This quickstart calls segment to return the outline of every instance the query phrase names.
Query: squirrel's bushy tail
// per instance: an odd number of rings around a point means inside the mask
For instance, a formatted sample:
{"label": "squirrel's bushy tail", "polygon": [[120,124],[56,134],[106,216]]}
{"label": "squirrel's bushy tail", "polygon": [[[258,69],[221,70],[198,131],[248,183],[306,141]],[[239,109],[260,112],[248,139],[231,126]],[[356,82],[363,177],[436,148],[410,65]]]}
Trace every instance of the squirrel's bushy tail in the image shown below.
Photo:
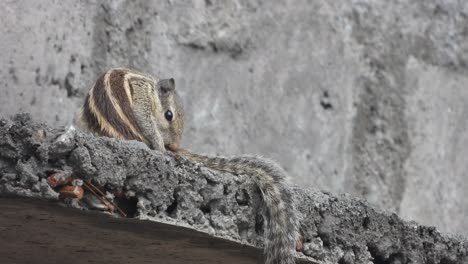
{"label": "squirrel's bushy tail", "polygon": [[264,251],[266,264],[295,264],[295,244],[298,237],[298,221],[292,197],[290,192],[285,185],[285,178],[286,174],[282,168],[275,163],[266,159],[254,156],[243,156],[230,158],[220,157],[213,157],[191,153],[185,150],[177,150],[176,153],[193,161],[200,162],[205,166],[216,170],[229,172],[236,174],[250,175],[261,191],[265,210],[265,246]]}

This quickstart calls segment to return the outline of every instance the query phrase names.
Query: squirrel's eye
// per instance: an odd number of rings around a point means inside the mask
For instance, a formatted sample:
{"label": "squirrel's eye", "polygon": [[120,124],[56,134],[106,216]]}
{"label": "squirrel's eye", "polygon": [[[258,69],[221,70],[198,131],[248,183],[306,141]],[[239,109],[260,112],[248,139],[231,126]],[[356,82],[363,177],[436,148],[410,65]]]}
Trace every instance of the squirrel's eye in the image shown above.
{"label": "squirrel's eye", "polygon": [[168,110],[164,113],[165,118],[169,121],[172,121],[173,117],[173,115],[172,111]]}

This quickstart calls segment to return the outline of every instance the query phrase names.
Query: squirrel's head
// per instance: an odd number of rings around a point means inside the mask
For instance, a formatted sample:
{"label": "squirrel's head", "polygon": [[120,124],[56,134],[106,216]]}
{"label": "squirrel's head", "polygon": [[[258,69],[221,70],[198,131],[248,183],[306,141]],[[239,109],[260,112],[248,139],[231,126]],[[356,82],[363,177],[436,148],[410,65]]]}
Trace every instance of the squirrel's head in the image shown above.
{"label": "squirrel's head", "polygon": [[157,84],[162,107],[162,113],[163,117],[158,119],[162,121],[159,128],[163,138],[164,142],[165,148],[169,150],[175,150],[179,148],[182,135],[184,128],[184,111],[182,102],[180,97],[177,93],[175,87],[175,82],[173,78],[168,79],[164,79],[160,80]]}

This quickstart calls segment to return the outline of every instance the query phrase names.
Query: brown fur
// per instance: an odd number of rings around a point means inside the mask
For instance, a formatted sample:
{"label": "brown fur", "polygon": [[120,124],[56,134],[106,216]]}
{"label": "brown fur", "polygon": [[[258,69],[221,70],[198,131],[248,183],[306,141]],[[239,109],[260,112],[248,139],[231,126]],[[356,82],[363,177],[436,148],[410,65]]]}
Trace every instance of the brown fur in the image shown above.
{"label": "brown fur", "polygon": [[[92,98],[96,107],[99,112],[108,123],[108,124],[98,120],[99,126],[101,127],[101,131],[95,131],[93,132],[101,133],[105,136],[114,137],[121,139],[134,140],[142,140],[137,134],[133,133],[129,127],[125,125],[122,119],[117,112],[111,100],[110,96],[120,99],[119,102],[123,112],[132,117],[134,121],[133,112],[128,103],[128,98],[121,98],[127,95],[125,95],[121,84],[117,85],[115,80],[111,82],[115,83],[111,88],[112,94],[107,94],[105,87],[105,78],[108,73],[106,73],[99,78],[92,90]],[[117,76],[112,76],[119,73],[118,71],[111,72],[109,77],[111,81],[112,77],[119,77]],[[109,124],[117,133],[110,132],[114,130],[108,128]],[[88,105],[83,106],[89,110],[89,98],[88,101]],[[117,81],[124,82],[119,78],[117,78]],[[136,125],[137,129],[138,125]]]}
{"label": "brown fur", "polygon": [[[121,108],[123,113],[134,129],[136,133],[127,129],[126,134],[128,132],[129,138],[137,140],[141,138],[142,131],[139,125],[136,120],[133,110],[131,106],[132,102],[131,103],[131,98],[128,97],[126,92],[122,84],[124,83],[124,79],[126,72],[123,70],[116,70],[111,73],[109,78],[112,94],[116,99]],[[122,124],[122,120],[120,120],[120,124]]]}
{"label": "brown fur", "polygon": [[[160,101],[169,100],[174,101],[180,105],[180,99],[174,90],[163,92],[159,91],[157,81],[151,77],[147,75],[126,69],[111,69],[99,77],[98,79],[87,95],[81,113],[80,121],[83,128],[97,135],[117,138],[124,140],[136,140],[143,141],[151,147],[158,150],[165,151],[163,143],[167,141],[168,145],[179,146],[181,135],[183,131],[183,112],[179,108],[173,110],[174,114],[174,118],[170,125],[161,112],[170,106],[166,105],[161,105]],[[163,133],[158,134],[159,131]]]}

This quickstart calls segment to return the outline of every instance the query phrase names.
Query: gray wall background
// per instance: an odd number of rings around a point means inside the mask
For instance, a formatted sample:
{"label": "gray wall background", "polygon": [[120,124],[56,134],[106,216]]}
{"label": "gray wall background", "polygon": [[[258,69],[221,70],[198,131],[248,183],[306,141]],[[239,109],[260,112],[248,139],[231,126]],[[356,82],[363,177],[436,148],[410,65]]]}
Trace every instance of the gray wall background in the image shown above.
{"label": "gray wall background", "polygon": [[197,152],[230,155],[246,153],[259,154],[274,158],[290,173],[295,183],[336,193],[346,192],[365,198],[378,207],[395,212],[407,219],[438,227],[441,231],[468,234],[468,201],[466,197],[468,165],[468,2],[462,0],[360,1],[291,0],[287,1],[248,0],[224,1],[207,0],[203,1],[48,1],[5,0],[0,11],[0,115],[6,116],[22,110],[30,112],[37,119],[57,126],[70,123],[86,92],[100,73],[111,67],[122,66],[131,67],[163,77],[174,77],[186,106],[188,122],[183,145]]}

